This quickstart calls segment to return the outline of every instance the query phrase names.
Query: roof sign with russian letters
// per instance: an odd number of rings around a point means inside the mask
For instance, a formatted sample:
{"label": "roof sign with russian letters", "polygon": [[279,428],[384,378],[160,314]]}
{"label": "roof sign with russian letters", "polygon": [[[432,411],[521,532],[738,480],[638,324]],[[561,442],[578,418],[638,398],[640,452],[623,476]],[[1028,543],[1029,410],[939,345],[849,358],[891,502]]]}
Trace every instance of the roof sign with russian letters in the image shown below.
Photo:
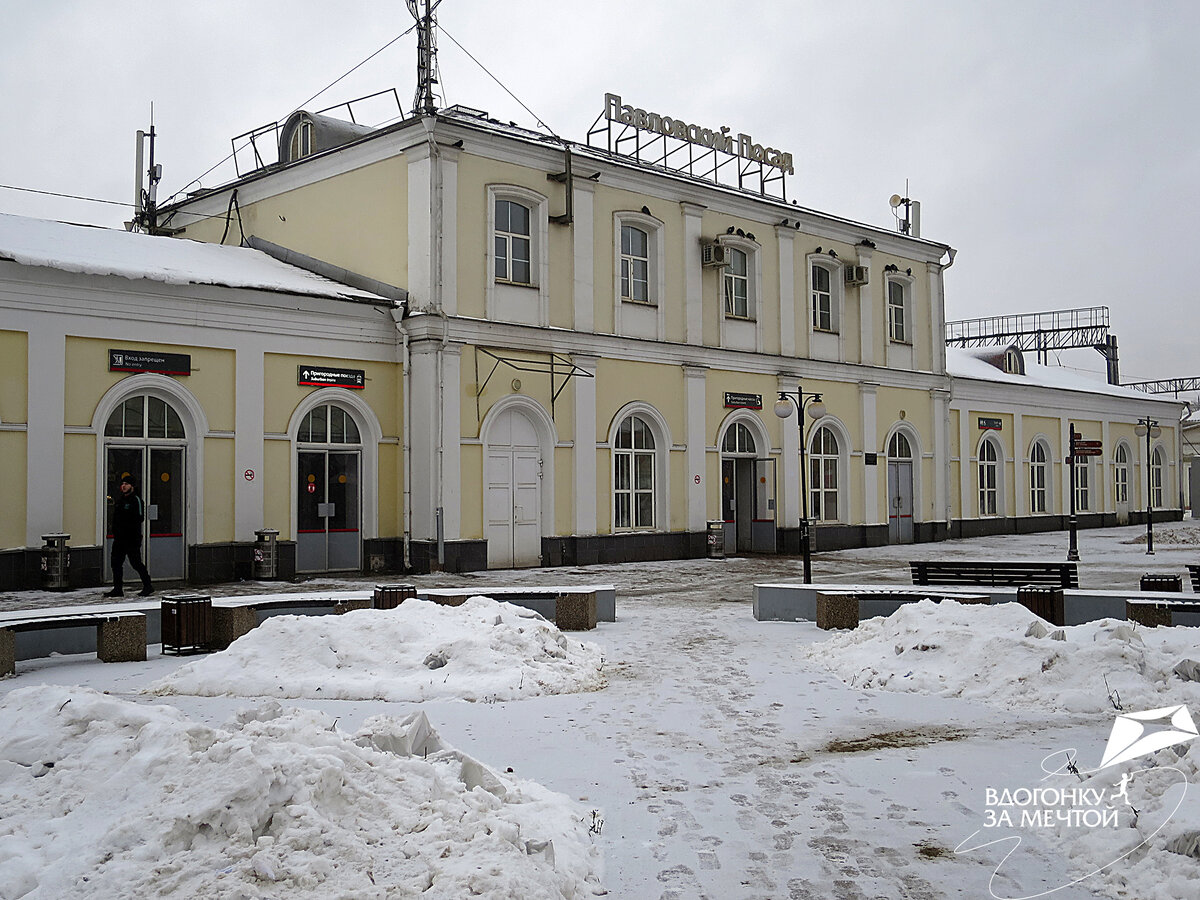
{"label": "roof sign with russian letters", "polygon": [[137,350],[109,349],[109,370],[125,372],[147,372],[170,375],[191,375],[190,355]]}
{"label": "roof sign with russian letters", "polygon": [[298,367],[298,379],[297,384],[301,386],[333,386],[360,390],[365,388],[365,370],[332,368],[323,366],[302,365]]}
{"label": "roof sign with russian letters", "polygon": [[762,395],[758,394],[731,392],[725,392],[725,408],[733,408],[762,409]]}
{"label": "roof sign with russian letters", "polygon": [[604,109],[588,133],[588,146],[598,147],[593,141],[601,135],[606,135],[603,148],[610,152],[632,157],[640,162],[662,167],[718,183],[735,183],[739,189],[755,189],[765,196],[770,188],[786,200],[785,176],[795,172],[792,154],[757,142],[747,133],[732,134],[729,126],[714,128],[626,104],[620,95],[606,92]]}

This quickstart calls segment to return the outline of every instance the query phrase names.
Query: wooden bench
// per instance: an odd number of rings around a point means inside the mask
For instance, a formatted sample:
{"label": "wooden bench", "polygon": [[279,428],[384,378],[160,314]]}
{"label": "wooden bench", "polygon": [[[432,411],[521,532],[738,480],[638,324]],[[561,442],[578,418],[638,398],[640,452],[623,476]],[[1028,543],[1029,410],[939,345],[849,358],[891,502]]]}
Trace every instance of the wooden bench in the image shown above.
{"label": "wooden bench", "polygon": [[359,609],[371,609],[372,599],[368,597],[359,599],[337,599],[330,597],[289,597],[285,595],[271,599],[252,598],[241,601],[236,598],[223,598],[212,605],[212,619],[211,646],[213,650],[224,650],[234,641],[255,628],[259,623],[259,612],[283,610],[301,610],[317,608],[331,608],[336,615]]}
{"label": "wooden bench", "polygon": [[1199,593],[1200,593],[1200,564],[1187,564],[1187,568],[1190,576],[1193,591]]}
{"label": "wooden bench", "polygon": [[940,560],[936,561],[911,561],[910,566],[914,585],[952,585],[1007,586],[1042,585],[1065,588],[1079,588],[1078,569],[1076,562],[1016,561],[978,561]]}
{"label": "wooden bench", "polygon": [[816,596],[816,627],[826,630],[856,628],[861,620],[864,607],[876,606],[881,608],[873,611],[866,618],[888,613],[902,605],[928,599],[936,603],[946,600],[967,604],[990,604],[990,598],[984,595],[926,592],[906,592],[882,589],[878,590],[835,591],[817,591]]}
{"label": "wooden bench", "polygon": [[1148,627],[1181,625],[1194,626],[1200,625],[1200,601],[1194,600],[1139,599],[1126,600],[1126,619]]}
{"label": "wooden bench", "polygon": [[0,676],[15,674],[16,643],[15,634],[64,628],[96,627],[97,658],[104,662],[146,661],[146,615],[140,612],[112,612],[110,613],[31,616],[27,618],[0,621]]}

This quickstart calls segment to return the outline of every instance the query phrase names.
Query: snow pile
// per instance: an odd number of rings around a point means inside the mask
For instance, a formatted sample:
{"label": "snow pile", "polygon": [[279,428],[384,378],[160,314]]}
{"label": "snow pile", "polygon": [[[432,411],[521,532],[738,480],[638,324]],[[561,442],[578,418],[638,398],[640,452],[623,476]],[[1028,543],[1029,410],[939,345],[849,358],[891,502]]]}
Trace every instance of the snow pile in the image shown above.
{"label": "snow pile", "polygon": [[484,597],[473,597],[457,608],[409,599],[393,610],[359,610],[339,616],[273,616],[233,643],[226,651],[195,660],[150,687],[157,694],[225,695],[323,699],[417,701],[433,699],[506,700],[530,696],[597,690],[603,687],[602,654],[597,646],[568,639],[558,628],[533,611]]}
{"label": "snow pile", "polygon": [[309,710],[283,711],[276,702],[241,714],[219,729],[195,723],[171,707],[139,705],[80,687],[38,686],[12,691],[0,705],[0,897],[327,897],[468,897],[571,898],[599,893],[598,854],[588,834],[589,811],[535,783],[508,779],[442,744],[420,712],[406,720],[375,716],[353,738],[336,730],[330,717]]}
{"label": "snow pile", "polygon": [[[1161,547],[1170,545],[1192,547],[1200,545],[1200,530],[1180,528],[1176,529],[1160,529],[1155,530],[1153,538],[1154,544]],[[1133,545],[1145,545],[1148,541],[1147,535],[1143,532],[1122,543]]]}
{"label": "snow pile", "polygon": [[1065,640],[1052,640],[1050,634],[1059,631],[1019,604],[974,605],[924,600],[902,607],[889,617],[867,620],[852,631],[837,633],[803,651],[810,659],[821,662],[852,686],[958,697],[1007,708],[1044,712],[1095,713],[1112,710],[1114,699],[1126,708],[1149,709],[1182,702],[1200,710],[1200,683],[1184,681],[1172,671],[1183,659],[1198,657],[1195,628],[1144,629],[1112,618],[1062,629]]}

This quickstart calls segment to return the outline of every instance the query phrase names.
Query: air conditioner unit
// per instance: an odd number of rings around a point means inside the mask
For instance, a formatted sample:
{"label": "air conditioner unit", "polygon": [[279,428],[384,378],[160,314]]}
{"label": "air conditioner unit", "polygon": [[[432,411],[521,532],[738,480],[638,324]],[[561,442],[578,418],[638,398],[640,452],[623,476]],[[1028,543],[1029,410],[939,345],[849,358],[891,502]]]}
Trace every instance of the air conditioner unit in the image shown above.
{"label": "air conditioner unit", "polygon": [[864,285],[869,282],[869,268],[865,266],[855,265],[846,265],[844,268],[844,278],[845,284],[851,286]]}
{"label": "air conditioner unit", "polygon": [[730,259],[729,248],[722,244],[716,243],[707,243],[702,245],[702,265],[706,267],[724,267],[729,265]]}

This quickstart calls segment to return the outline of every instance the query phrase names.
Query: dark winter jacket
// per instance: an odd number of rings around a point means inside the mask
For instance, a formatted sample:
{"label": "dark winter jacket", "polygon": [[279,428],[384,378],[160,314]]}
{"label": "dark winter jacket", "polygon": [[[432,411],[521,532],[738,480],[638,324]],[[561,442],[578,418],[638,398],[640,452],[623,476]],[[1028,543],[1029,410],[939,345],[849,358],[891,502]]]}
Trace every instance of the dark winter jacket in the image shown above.
{"label": "dark winter jacket", "polygon": [[120,493],[115,497],[111,522],[112,533],[114,540],[125,542],[136,542],[141,540],[142,534],[142,525],[144,518],[144,504],[142,499],[136,492],[132,492],[127,495]]}

